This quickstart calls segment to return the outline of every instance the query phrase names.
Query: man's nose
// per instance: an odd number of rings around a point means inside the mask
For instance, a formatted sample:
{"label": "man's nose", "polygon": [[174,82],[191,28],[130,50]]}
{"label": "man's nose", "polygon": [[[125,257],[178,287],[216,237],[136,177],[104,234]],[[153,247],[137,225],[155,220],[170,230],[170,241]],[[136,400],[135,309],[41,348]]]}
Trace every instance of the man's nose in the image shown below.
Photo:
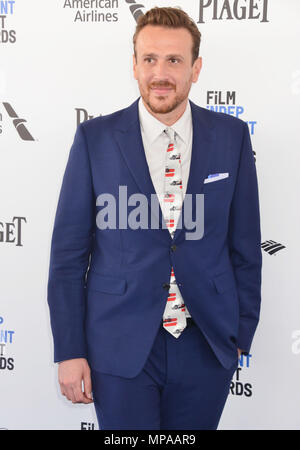
{"label": "man's nose", "polygon": [[166,63],[163,61],[157,61],[154,67],[153,72],[154,70],[154,75],[156,76],[158,80],[160,80],[168,76],[168,69]]}

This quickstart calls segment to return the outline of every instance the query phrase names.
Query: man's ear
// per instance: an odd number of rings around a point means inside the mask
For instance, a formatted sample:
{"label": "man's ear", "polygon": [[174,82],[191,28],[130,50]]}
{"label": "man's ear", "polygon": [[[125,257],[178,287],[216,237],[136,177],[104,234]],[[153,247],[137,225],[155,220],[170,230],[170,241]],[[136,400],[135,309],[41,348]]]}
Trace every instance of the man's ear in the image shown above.
{"label": "man's ear", "polygon": [[193,67],[193,76],[192,80],[194,83],[198,81],[198,78],[202,68],[202,57],[198,57],[194,62]]}
{"label": "man's ear", "polygon": [[137,76],[136,65],[136,61],[135,54],[133,54],[133,71],[134,77],[137,81]]}

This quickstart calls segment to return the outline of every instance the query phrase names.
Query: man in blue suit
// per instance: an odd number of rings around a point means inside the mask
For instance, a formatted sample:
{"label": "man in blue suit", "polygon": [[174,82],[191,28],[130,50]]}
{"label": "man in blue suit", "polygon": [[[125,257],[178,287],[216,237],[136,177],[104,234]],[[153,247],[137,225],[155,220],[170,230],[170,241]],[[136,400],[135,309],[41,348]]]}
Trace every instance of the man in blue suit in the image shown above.
{"label": "man in blue suit", "polygon": [[[62,394],[74,403],[89,403],[94,401],[100,429],[216,429],[228,395],[230,383],[241,352],[249,352],[259,318],[261,277],[260,220],[256,169],[247,124],[236,118],[201,108],[188,99],[190,88],[198,79],[202,63],[199,53],[200,34],[196,25],[182,10],[175,8],[154,8],[138,19],[134,40],[133,69],[141,95],[132,105],[114,113],[87,121],[78,126],[63,179],[53,230],[48,287],[48,299],[54,343],[54,361],[59,363],[59,380]],[[194,236],[187,223],[195,225]]]}

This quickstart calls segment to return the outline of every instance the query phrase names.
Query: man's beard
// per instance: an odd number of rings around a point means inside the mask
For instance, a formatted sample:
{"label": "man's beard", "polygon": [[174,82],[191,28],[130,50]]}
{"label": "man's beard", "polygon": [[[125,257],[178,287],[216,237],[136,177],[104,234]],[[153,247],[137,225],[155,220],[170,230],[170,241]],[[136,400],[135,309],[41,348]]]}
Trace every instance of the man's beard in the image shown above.
{"label": "man's beard", "polygon": [[[185,98],[184,96],[175,96],[175,97],[171,102],[164,105],[159,106],[155,106],[150,100],[148,96],[148,98],[144,98],[144,100],[153,113],[160,114],[165,114],[170,112],[177,108],[182,102]],[[164,100],[166,98],[163,96],[158,96],[157,98],[160,102],[160,100]]]}
{"label": "man's beard", "polygon": [[171,112],[177,108],[187,97],[190,89],[188,89],[180,94],[181,95],[175,95],[175,98],[174,98],[170,101],[166,99],[166,96],[157,96],[157,100],[162,102],[162,104],[158,106],[151,102],[150,97],[150,95],[151,85],[146,93],[141,90],[140,88],[140,92],[142,97],[144,101],[148,106],[151,111],[156,114],[166,114]]}

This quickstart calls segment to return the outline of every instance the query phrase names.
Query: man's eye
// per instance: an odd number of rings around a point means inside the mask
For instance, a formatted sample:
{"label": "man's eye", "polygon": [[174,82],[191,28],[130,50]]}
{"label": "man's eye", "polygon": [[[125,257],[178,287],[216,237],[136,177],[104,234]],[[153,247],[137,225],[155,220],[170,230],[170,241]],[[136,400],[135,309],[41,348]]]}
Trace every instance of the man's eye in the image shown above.
{"label": "man's eye", "polygon": [[170,58],[170,61],[174,62],[174,61],[178,62],[178,59],[174,58]]}
{"label": "man's eye", "polygon": [[150,62],[148,61],[153,59],[151,58],[145,58],[145,61]]}

